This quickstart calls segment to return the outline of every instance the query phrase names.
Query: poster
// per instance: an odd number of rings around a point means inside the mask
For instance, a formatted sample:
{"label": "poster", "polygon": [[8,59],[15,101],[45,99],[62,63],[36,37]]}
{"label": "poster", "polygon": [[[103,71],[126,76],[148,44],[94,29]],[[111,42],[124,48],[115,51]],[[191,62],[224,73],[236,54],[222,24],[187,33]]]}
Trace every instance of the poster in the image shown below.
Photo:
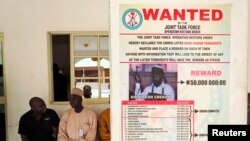
{"label": "poster", "polygon": [[230,110],[231,106],[230,102],[232,82],[232,55],[232,16],[232,4],[228,3],[220,4],[162,4],[120,3],[118,7],[119,12],[118,16],[119,50],[119,74],[120,103],[121,107],[120,140],[125,141],[134,140],[138,141],[142,140],[149,141],[157,140],[186,141],[206,141],[208,135],[207,126],[213,124],[230,124]]}

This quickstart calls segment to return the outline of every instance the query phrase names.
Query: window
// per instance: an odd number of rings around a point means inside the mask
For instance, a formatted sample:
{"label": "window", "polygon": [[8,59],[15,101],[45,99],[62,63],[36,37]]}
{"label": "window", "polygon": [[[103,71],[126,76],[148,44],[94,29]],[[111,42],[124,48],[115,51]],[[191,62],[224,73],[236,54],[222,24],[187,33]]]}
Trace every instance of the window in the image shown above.
{"label": "window", "polygon": [[59,33],[53,32],[49,34],[50,43],[51,59],[50,67],[53,73],[50,74],[51,78],[51,91],[52,95],[51,99],[55,102],[68,101],[68,97],[72,88],[75,87],[82,89],[86,85],[90,85],[92,93],[91,98],[84,98],[85,103],[108,103],[110,92],[109,88],[110,78],[109,40],[108,32],[99,32],[63,33]]}

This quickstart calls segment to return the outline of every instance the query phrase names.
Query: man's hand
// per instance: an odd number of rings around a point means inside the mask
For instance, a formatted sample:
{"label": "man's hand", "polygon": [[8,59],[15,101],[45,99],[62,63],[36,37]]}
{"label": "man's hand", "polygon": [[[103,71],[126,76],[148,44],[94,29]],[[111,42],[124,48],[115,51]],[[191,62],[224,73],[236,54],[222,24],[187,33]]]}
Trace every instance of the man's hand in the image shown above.
{"label": "man's hand", "polygon": [[138,72],[135,72],[134,75],[133,75],[136,82],[136,83],[140,83],[141,82],[141,78]]}

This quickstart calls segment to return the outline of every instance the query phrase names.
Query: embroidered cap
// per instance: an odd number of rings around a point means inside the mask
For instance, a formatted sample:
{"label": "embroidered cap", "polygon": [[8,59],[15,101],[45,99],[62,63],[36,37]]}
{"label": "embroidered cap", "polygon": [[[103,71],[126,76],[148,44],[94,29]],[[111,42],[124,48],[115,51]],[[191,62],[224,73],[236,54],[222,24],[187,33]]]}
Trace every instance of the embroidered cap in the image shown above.
{"label": "embroidered cap", "polygon": [[155,65],[152,67],[152,73],[157,73],[155,74],[159,73],[163,75],[164,73],[164,69],[162,65],[157,65],[159,64]]}
{"label": "embroidered cap", "polygon": [[83,95],[83,91],[81,89],[77,88],[73,88],[71,92],[71,95],[77,95],[82,97]]}
{"label": "embroidered cap", "polygon": [[157,64],[152,67],[154,68],[158,68],[164,70],[163,66],[159,64]]}

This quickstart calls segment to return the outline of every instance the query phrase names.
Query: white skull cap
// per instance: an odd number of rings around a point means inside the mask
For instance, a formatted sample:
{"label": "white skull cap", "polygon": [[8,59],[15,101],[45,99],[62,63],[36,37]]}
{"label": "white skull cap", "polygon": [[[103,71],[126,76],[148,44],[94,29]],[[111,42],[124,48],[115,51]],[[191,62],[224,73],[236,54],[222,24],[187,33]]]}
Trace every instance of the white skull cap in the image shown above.
{"label": "white skull cap", "polygon": [[164,70],[163,66],[161,64],[157,64],[152,67],[160,68],[160,69]]}

